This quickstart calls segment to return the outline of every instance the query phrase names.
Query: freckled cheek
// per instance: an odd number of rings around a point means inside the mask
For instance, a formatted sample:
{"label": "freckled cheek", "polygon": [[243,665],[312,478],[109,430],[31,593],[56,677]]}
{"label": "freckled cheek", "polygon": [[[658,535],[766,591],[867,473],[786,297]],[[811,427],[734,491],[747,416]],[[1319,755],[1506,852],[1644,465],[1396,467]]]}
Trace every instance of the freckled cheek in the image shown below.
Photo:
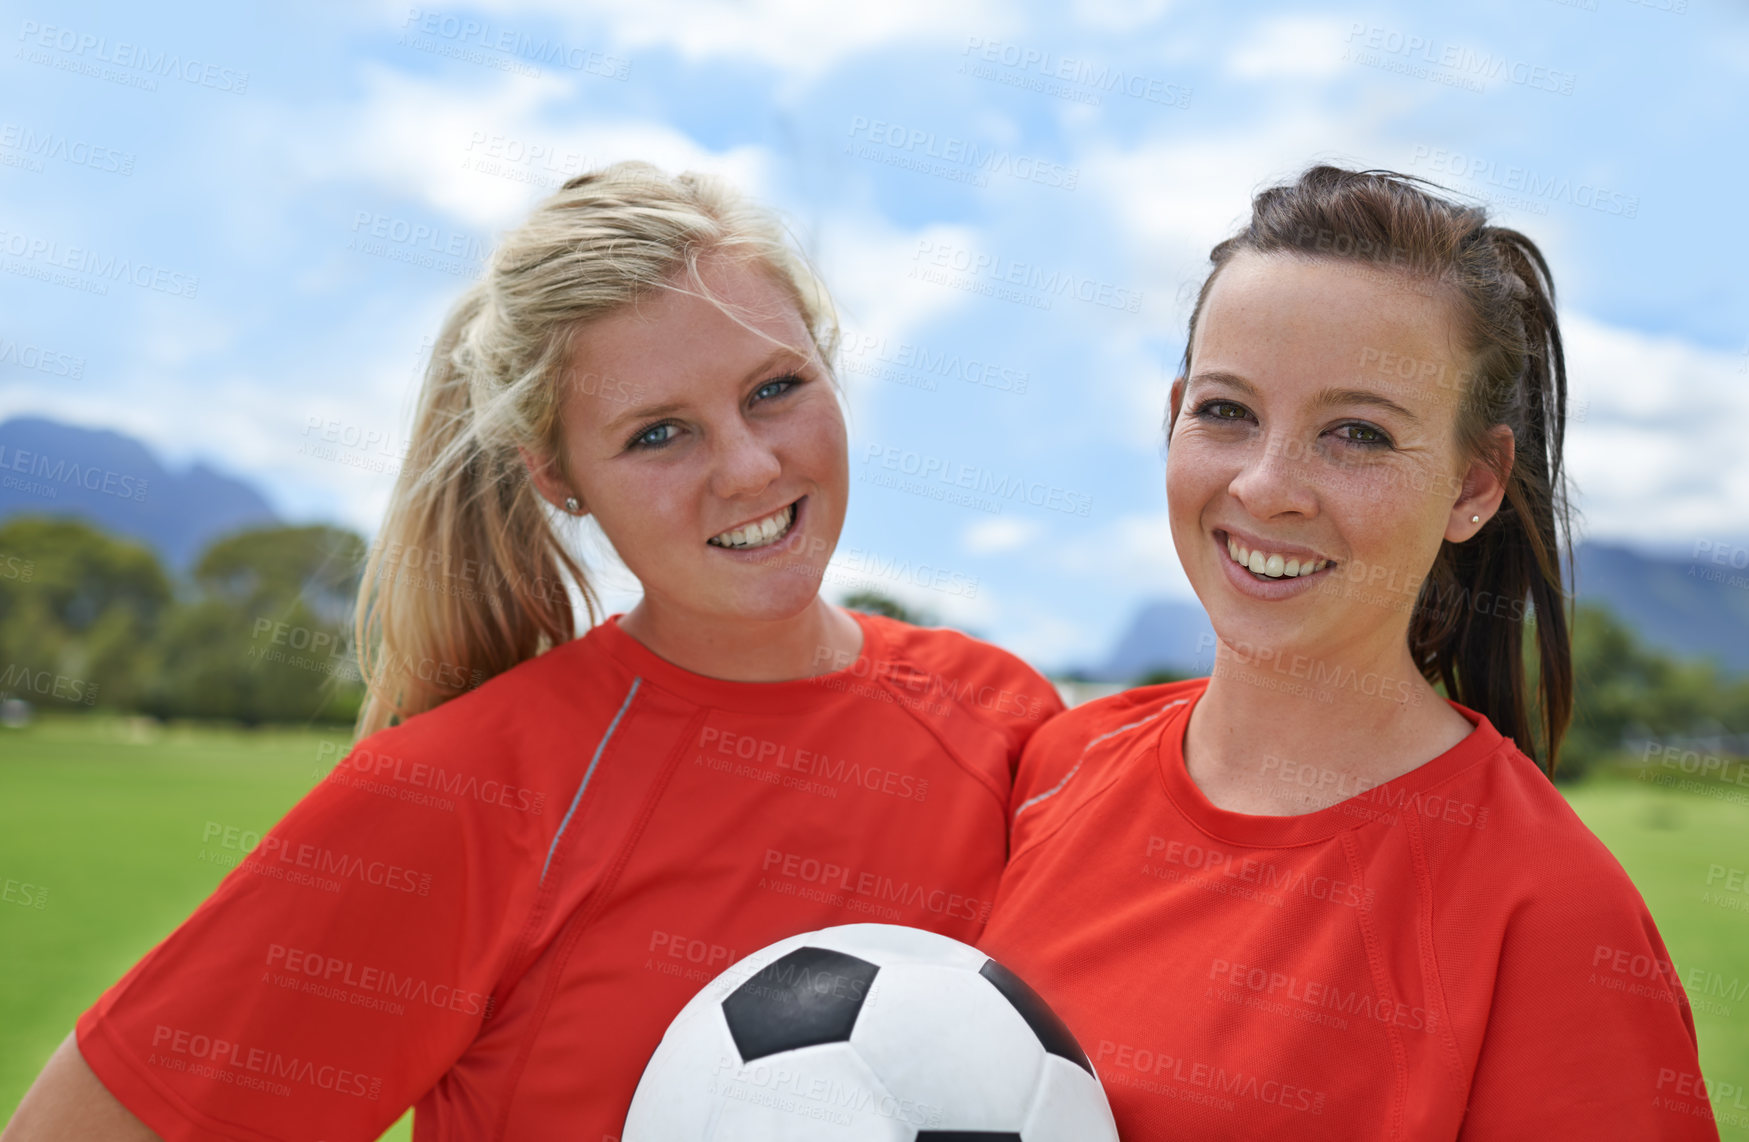
{"label": "freckled cheek", "polygon": [[1169,511],[1173,517],[1194,520],[1227,487],[1238,470],[1236,465],[1224,461],[1219,451],[1204,447],[1188,433],[1171,446],[1168,457],[1166,476]]}
{"label": "freckled cheek", "polygon": [[639,562],[639,553],[651,558],[680,547],[689,548],[697,544],[702,523],[698,508],[699,495],[688,495],[689,482],[676,480],[673,473],[654,474],[645,472],[630,480],[597,488],[593,506],[598,523],[628,564]]}
{"label": "freckled cheek", "polygon": [[844,426],[841,419],[827,414],[799,419],[784,429],[778,441],[778,452],[786,470],[784,475],[817,483],[823,488],[837,492],[841,498],[847,484],[849,460]]}

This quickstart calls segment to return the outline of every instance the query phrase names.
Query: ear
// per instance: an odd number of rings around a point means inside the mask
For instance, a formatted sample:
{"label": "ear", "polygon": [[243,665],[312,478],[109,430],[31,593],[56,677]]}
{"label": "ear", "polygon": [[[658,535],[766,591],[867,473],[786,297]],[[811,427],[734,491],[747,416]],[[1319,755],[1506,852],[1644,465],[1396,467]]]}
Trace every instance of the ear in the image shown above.
{"label": "ear", "polygon": [[[564,506],[565,499],[575,495],[560,478],[550,458],[543,459],[536,456],[523,446],[517,445],[517,451],[540,495],[557,509],[572,515]],[[589,514],[586,503],[576,515]],[[581,504],[583,497],[575,496]]]}
{"label": "ear", "polygon": [[[1467,541],[1480,531],[1497,511],[1505,495],[1506,485],[1489,463],[1489,453],[1498,460],[1500,470],[1510,474],[1515,458],[1515,438],[1510,426],[1497,425],[1487,431],[1482,445],[1484,452],[1472,461],[1462,477],[1459,497],[1452,507],[1444,537],[1455,544]],[[1472,516],[1480,517],[1478,522],[1472,522]]]}
{"label": "ear", "polygon": [[1168,442],[1180,413],[1187,382],[1187,378],[1180,376],[1173,381],[1170,389],[1168,418],[1166,428]]}

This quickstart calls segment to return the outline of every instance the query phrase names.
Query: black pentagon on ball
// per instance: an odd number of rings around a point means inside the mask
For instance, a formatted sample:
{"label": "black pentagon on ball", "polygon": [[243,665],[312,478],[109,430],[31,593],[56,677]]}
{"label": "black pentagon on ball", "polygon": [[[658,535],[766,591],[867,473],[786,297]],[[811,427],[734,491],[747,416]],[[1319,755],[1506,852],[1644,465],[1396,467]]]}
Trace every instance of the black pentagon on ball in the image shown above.
{"label": "black pentagon on ball", "polygon": [[1011,1132],[980,1131],[921,1130],[916,1134],[916,1142],[1025,1142],[1019,1133]]}
{"label": "black pentagon on ball", "polygon": [[743,1062],[803,1047],[848,1040],[879,966],[836,950],[803,946],[772,962],[735,989],[720,1005]]}
{"label": "black pentagon on ball", "polygon": [[1016,975],[991,958],[981,968],[979,974],[993,984],[1029,1025],[1047,1052],[1065,1059],[1079,1066],[1090,1075],[1094,1074],[1091,1062],[1067,1026],[1038,994]]}

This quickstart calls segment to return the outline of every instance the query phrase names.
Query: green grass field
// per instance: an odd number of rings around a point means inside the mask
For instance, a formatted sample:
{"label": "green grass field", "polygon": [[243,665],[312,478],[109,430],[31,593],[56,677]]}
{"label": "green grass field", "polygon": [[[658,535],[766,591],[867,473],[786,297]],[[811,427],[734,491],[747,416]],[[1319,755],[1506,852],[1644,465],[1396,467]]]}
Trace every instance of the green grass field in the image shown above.
{"label": "green grass field", "polygon": [[[343,733],[275,729],[253,732],[207,727],[136,728],[126,721],[89,717],[42,719],[27,729],[0,731],[0,884],[16,882],[0,901],[0,955],[6,985],[0,989],[0,1106],[8,1117],[46,1058],[96,996],[183,919],[221,880],[227,867],[202,857],[218,847],[205,837],[210,824],[260,832],[276,821],[337,759]],[[1704,1070],[1710,1081],[1749,1086],[1749,913],[1710,902],[1721,897],[1749,904],[1749,895],[1706,883],[1712,866],[1749,868],[1749,789],[1732,802],[1628,780],[1599,778],[1568,793],[1574,807],[1624,864],[1646,898],[1695,1005]],[[1749,1142],[1749,1116],[1731,1100],[1718,1106],[1722,1137]],[[410,1139],[410,1114],[384,1137]]]}

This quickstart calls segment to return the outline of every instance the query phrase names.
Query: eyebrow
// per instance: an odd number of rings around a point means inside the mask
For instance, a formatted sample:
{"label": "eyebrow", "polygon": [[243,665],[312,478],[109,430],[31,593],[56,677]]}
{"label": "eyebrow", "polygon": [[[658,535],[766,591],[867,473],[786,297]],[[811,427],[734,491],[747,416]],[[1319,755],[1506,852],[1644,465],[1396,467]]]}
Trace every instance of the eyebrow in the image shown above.
{"label": "eyebrow", "polygon": [[[666,402],[660,404],[648,405],[629,410],[610,420],[604,427],[603,431],[609,434],[617,434],[623,427],[639,421],[668,415],[686,407],[685,402]],[[749,371],[742,379],[742,384],[768,372],[780,362],[790,360],[797,362],[798,370],[806,366],[807,359],[789,347],[780,347]]]}
{"label": "eyebrow", "polygon": [[[1382,394],[1365,389],[1327,387],[1319,391],[1314,400],[1315,405],[1324,407],[1356,404],[1380,408],[1397,414],[1414,424],[1422,422],[1420,416]],[[1256,387],[1240,375],[1218,370],[1196,373],[1190,381],[1225,386],[1255,399],[1260,395]]]}

